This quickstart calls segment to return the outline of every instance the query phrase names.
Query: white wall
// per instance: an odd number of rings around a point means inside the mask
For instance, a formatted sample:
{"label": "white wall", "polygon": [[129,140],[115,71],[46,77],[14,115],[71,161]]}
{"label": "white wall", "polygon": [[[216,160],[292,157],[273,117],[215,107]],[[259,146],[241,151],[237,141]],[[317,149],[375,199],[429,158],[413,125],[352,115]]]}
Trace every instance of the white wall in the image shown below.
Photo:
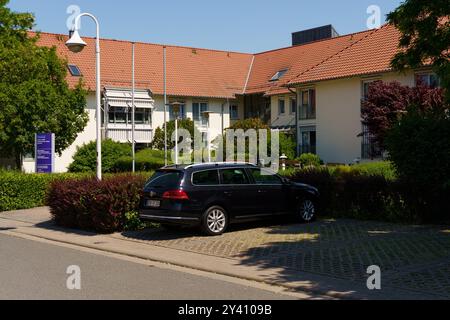
{"label": "white wall", "polygon": [[[169,98],[169,101],[184,101],[186,104],[188,118],[193,118],[193,113],[192,104],[195,102],[208,102],[209,111],[213,112],[210,119],[210,137],[212,142],[217,136],[222,134],[222,129],[227,129],[230,125],[230,117],[228,105],[226,99],[181,98]],[[89,114],[89,121],[83,132],[79,134],[76,140],[68,149],[63,152],[62,156],[57,156],[55,162],[55,172],[60,173],[67,172],[69,165],[73,162],[73,157],[78,147],[95,140],[96,138],[96,121],[95,117],[96,111],[95,93],[90,93],[87,98],[87,110]],[[164,122],[164,100],[162,96],[154,96],[155,106],[152,116],[152,124],[154,129],[162,126]],[[23,163],[24,171],[28,173],[35,173],[35,161],[29,159]],[[199,127],[200,131],[206,132],[207,127]],[[223,106],[224,118],[222,124],[222,104]],[[167,120],[169,120],[169,113],[167,113]]]}
{"label": "white wall", "polygon": [[[286,94],[284,95],[279,95],[271,96],[271,126],[279,127],[282,126],[295,126],[295,113],[291,113],[291,98],[296,99],[296,94]],[[280,115],[279,110],[279,100],[284,99],[285,103],[285,113]]]}

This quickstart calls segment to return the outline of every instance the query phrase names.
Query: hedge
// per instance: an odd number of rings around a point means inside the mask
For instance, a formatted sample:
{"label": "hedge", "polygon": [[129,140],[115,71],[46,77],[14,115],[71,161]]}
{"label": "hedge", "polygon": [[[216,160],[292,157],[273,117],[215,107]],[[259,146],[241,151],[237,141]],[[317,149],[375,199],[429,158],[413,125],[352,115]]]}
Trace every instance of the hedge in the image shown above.
{"label": "hedge", "polygon": [[[153,171],[165,166],[165,158],[164,151],[156,150],[146,149],[136,153],[136,171],[140,172]],[[132,172],[132,163],[133,159],[129,156],[124,156],[116,160],[111,171],[124,173],[125,172]]]}
{"label": "hedge", "polygon": [[78,179],[74,179],[63,181],[54,181],[51,185],[47,198],[47,203],[50,207],[51,213],[56,224],[65,227],[96,231],[102,233],[111,233],[117,231],[122,231],[129,222],[128,219],[138,210],[140,198],[143,190],[144,185],[148,177],[147,175],[119,175],[106,177],[101,182],[94,178]]}
{"label": "hedge", "polygon": [[[351,218],[363,220],[375,220],[389,222],[415,223],[448,222],[450,218],[450,208],[448,204],[441,201],[440,205],[441,209],[438,213],[432,211],[418,199],[414,186],[407,182],[397,179],[393,179],[386,173],[370,173],[357,167],[345,167],[331,168],[323,167],[321,168],[312,168],[291,172],[288,177],[294,181],[309,184],[318,188],[321,194],[320,202],[322,213],[332,218]],[[445,195],[437,195],[436,199],[442,199]]]}
{"label": "hedge", "polygon": [[36,207],[44,206],[46,193],[50,185],[54,181],[60,181],[82,177],[87,175],[63,174],[55,174],[51,175],[37,174],[24,174],[19,172],[3,171],[0,170],[0,212],[7,211],[33,208]]}

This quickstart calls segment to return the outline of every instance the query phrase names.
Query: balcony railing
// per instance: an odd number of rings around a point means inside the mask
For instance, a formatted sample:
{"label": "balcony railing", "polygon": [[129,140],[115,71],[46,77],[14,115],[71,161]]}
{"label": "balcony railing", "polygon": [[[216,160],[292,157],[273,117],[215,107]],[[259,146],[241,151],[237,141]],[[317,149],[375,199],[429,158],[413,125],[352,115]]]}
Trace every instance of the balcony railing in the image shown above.
{"label": "balcony railing", "polygon": [[300,109],[299,118],[301,120],[312,120],[316,119],[316,114],[315,110],[308,109],[302,108]]}

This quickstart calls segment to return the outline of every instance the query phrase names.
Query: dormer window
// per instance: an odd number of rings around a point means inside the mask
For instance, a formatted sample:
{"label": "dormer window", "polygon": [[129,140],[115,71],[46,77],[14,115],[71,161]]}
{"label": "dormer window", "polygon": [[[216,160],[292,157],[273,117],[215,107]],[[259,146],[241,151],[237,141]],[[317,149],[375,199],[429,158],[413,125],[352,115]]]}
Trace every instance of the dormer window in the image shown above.
{"label": "dormer window", "polygon": [[75,77],[81,77],[81,75],[82,75],[80,70],[78,66],[74,65],[68,65],[68,69],[69,69],[71,75]]}
{"label": "dormer window", "polygon": [[271,79],[270,81],[277,81],[279,80],[287,73],[288,69],[283,69],[279,71],[275,73],[275,74]]}

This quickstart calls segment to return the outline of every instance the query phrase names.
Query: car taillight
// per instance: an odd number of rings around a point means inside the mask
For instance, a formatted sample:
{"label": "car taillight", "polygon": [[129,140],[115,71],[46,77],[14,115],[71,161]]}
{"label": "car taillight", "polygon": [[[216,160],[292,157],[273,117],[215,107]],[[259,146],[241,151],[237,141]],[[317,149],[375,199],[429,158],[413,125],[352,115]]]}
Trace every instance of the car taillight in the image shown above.
{"label": "car taillight", "polygon": [[172,200],[189,200],[187,193],[182,190],[171,190],[173,191],[168,191],[163,194],[163,199]]}

